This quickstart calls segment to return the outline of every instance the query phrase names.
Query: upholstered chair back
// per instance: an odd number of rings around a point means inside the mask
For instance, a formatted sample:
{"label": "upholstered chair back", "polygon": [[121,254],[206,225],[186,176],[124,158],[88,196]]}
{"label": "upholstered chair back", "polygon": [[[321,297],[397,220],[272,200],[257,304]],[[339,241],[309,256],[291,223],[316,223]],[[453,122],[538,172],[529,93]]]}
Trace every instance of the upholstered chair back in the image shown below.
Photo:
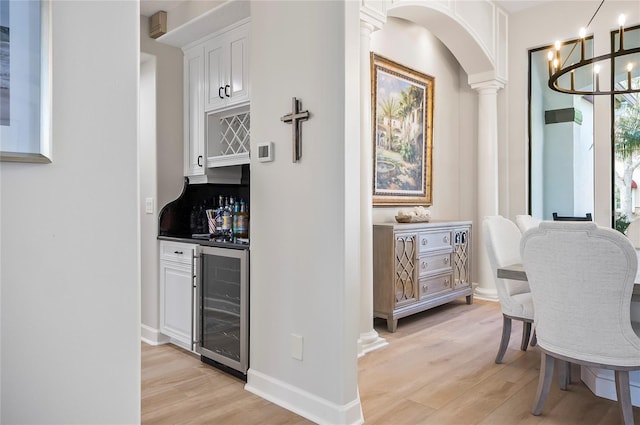
{"label": "upholstered chair back", "polygon": [[521,251],[523,263],[531,289],[535,309],[534,322],[539,346],[543,349],[578,360],[609,365],[626,366],[640,366],[640,339],[633,330],[630,315],[630,305],[637,268],[637,257],[634,247],[624,235],[614,229],[599,227],[594,222],[552,222],[544,221],[537,228],[528,231],[522,236]]}
{"label": "upholstered chair back", "polygon": [[529,215],[516,215],[516,219],[515,221],[518,228],[520,229],[521,233],[523,233],[531,228],[537,227],[540,223],[542,221]]}
{"label": "upholstered chair back", "polygon": [[515,223],[501,216],[488,216],[483,221],[483,236],[493,274],[502,311],[506,315],[533,319],[533,309],[530,299],[520,296],[530,292],[528,282],[497,278],[497,268],[521,262],[520,251],[520,242],[522,235]]}

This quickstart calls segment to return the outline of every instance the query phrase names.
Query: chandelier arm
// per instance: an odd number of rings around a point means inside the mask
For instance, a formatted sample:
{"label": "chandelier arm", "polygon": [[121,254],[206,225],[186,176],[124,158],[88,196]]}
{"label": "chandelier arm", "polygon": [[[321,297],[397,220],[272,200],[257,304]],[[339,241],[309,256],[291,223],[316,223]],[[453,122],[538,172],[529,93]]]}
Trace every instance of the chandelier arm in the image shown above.
{"label": "chandelier arm", "polygon": [[587,95],[611,95],[635,93],[640,93],[640,87],[635,89],[630,88],[626,90],[592,91],[571,90],[558,86],[558,79],[562,76],[570,72],[591,64],[606,60],[615,60],[615,58],[626,55],[640,53],[640,46],[632,49],[622,49],[615,52],[588,59],[582,60],[565,68],[561,68],[550,76],[548,83],[549,88],[555,91],[568,94]]}

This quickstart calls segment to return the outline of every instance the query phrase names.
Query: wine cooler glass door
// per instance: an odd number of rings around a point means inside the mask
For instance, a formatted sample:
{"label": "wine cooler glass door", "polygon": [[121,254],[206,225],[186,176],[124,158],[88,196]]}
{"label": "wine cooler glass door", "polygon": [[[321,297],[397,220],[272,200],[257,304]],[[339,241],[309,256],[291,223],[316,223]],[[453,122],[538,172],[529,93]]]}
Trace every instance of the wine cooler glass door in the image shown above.
{"label": "wine cooler glass door", "polygon": [[240,250],[199,246],[197,253],[200,261],[197,279],[198,308],[197,327],[198,338],[196,351],[202,355],[241,372],[245,375],[248,367],[248,283],[247,250]]}

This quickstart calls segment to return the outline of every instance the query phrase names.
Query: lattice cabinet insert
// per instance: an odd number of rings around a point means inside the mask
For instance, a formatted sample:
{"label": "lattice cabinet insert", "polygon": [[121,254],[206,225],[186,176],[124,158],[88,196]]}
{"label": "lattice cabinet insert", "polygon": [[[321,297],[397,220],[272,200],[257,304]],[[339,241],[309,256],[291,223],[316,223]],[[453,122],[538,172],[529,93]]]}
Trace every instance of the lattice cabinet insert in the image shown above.
{"label": "lattice cabinet insert", "polygon": [[213,166],[236,165],[245,163],[249,163],[250,139],[250,113],[248,107],[241,107],[229,111],[212,113],[207,115],[207,127],[206,127],[208,150],[208,165]]}
{"label": "lattice cabinet insert", "polygon": [[471,222],[459,222],[402,223],[384,223],[374,224],[373,234],[374,240],[374,274],[373,278],[374,316],[387,320],[388,331],[395,332],[398,319],[448,302],[464,295],[468,304],[472,304],[473,298],[471,279]]}

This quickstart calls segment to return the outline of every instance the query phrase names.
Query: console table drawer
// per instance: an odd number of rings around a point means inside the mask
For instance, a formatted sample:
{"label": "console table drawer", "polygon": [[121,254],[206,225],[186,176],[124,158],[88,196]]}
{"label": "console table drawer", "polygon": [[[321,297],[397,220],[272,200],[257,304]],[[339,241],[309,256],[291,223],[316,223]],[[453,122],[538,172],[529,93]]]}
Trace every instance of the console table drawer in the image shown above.
{"label": "console table drawer", "polygon": [[451,232],[448,230],[442,230],[444,231],[423,232],[419,234],[419,249],[421,253],[431,251],[443,249],[449,249],[451,246]]}
{"label": "console table drawer", "polygon": [[427,256],[423,256],[419,258],[419,276],[423,276],[436,273],[451,271],[451,253],[447,253],[441,254]]}
{"label": "console table drawer", "polygon": [[436,293],[444,291],[450,291],[452,288],[452,274],[447,274],[428,278],[420,279],[419,283],[420,295],[421,299],[429,296]]}

